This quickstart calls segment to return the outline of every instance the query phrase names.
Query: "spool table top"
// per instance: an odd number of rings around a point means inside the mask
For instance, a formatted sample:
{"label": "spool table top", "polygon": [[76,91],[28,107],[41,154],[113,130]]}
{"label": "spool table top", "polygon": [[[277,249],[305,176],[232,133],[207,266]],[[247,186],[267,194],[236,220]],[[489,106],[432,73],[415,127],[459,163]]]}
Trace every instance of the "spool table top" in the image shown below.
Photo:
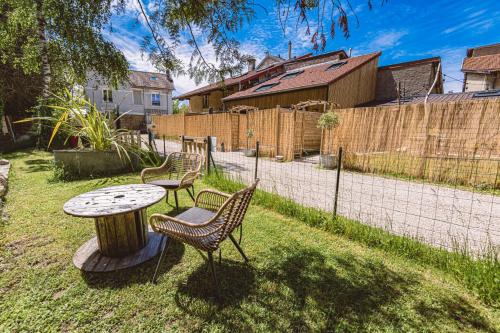
{"label": "spool table top", "polygon": [[89,192],[76,196],[65,203],[63,209],[67,214],[79,217],[86,217],[93,218],[127,213],[148,207],[160,201],[166,194],[166,190],[158,186],[146,184],[132,184],[128,185],[123,185],[104,188]]}

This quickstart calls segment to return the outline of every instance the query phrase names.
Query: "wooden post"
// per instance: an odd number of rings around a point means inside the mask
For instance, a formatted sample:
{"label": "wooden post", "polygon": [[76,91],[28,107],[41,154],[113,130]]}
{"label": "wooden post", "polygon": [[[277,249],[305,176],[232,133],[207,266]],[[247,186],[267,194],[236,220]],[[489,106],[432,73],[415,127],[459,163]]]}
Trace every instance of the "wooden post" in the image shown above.
{"label": "wooden post", "polygon": [[280,128],[280,106],[278,105],[276,109],[276,118],[275,141],[275,156],[278,155],[279,155],[279,146]]}

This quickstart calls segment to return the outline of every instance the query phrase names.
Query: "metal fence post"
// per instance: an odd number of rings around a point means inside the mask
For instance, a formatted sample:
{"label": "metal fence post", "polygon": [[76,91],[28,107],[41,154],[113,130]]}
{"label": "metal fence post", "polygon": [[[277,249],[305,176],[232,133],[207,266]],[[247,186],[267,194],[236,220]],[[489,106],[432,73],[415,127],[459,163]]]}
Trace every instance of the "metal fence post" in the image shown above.
{"label": "metal fence post", "polygon": [[153,135],[152,131],[148,129],[148,141],[150,148],[152,145]]}
{"label": "metal fence post", "polygon": [[258,140],[256,143],[256,155],[255,168],[255,172],[254,179],[257,179],[258,167],[259,153],[260,143]]}
{"label": "metal fence post", "polygon": [[342,161],[342,155],[343,151],[342,147],[339,147],[338,155],[337,170],[336,180],[335,191],[334,202],[333,217],[336,218],[337,214],[337,208],[338,198],[339,186],[341,169]]}
{"label": "metal fence post", "polygon": [[165,157],[166,155],[166,148],[165,135],[163,135],[163,153]]}
{"label": "metal fence post", "polygon": [[211,144],[211,136],[207,136],[207,145],[206,162],[206,166],[207,174],[210,174],[210,169],[211,153],[212,149]]}

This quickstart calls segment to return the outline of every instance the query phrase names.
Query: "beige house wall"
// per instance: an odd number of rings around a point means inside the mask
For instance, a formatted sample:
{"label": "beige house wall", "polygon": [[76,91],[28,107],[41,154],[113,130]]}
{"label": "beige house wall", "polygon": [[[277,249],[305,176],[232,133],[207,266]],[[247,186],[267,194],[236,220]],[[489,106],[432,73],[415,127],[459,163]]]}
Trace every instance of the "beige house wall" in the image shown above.
{"label": "beige house wall", "polygon": [[500,89],[500,73],[487,74],[471,73],[465,73],[466,80],[465,91],[479,91],[495,89]]}

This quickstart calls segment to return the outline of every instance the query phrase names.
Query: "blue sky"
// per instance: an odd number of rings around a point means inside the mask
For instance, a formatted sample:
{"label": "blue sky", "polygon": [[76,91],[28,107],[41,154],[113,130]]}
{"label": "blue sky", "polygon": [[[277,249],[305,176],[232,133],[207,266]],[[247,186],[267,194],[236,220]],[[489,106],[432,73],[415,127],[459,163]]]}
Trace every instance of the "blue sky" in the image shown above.
{"label": "blue sky", "polygon": [[[500,42],[500,0],[469,1],[459,0],[424,1],[406,0],[390,0],[381,7],[379,0],[375,0],[373,10],[368,10],[367,0],[351,0],[352,7],[359,20],[359,27],[355,22],[354,15],[351,15],[351,36],[346,40],[338,29],[335,39],[328,39],[325,52],[340,49],[351,49],[354,56],[382,50],[380,65],[384,65],[436,56],[441,56],[445,82],[445,91],[461,91],[463,75],[460,70],[462,60],[468,47]],[[306,36],[306,26],[300,25],[296,30],[294,18],[289,19],[285,35],[280,27],[273,1],[255,1],[267,8],[267,12],[256,5],[256,16],[249,24],[245,25],[237,36],[243,52],[254,55],[260,61],[266,51],[287,56],[287,44],[290,39],[293,44],[293,55],[300,55],[312,51],[310,36]],[[112,19],[112,30],[106,32],[106,37],[117,45],[123,52],[134,70],[154,70],[146,56],[141,54],[140,46],[142,38],[149,33],[138,13],[138,6],[135,0],[128,0],[126,12],[122,15],[114,15]],[[173,77],[177,95],[197,87],[192,80],[187,76]],[[197,36],[206,59],[215,60],[211,46],[204,43],[203,36]],[[178,55],[187,66],[192,50],[187,45],[177,48]],[[153,6],[146,0],[142,0],[150,12]],[[316,22],[312,21],[312,28]]]}

